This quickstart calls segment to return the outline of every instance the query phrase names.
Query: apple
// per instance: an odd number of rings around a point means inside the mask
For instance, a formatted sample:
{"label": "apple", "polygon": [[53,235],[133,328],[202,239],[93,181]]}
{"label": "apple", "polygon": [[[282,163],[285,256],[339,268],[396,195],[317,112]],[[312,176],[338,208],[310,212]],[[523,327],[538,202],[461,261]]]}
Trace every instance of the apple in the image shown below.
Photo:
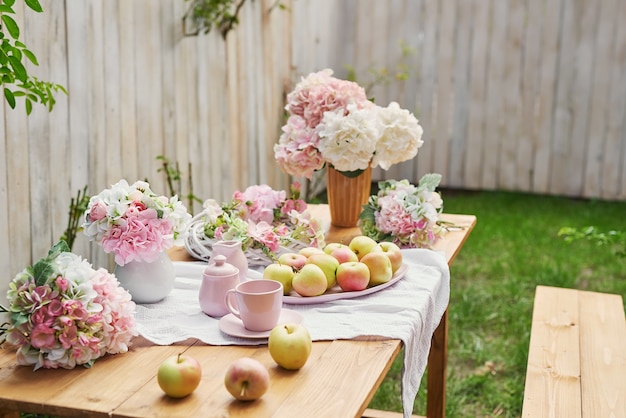
{"label": "apple", "polygon": [[356,262],[348,262],[340,264],[337,270],[337,282],[343,291],[355,291],[364,290],[368,286],[370,279],[370,272],[367,265],[358,261]]}
{"label": "apple", "polygon": [[389,258],[391,262],[392,268],[394,274],[401,266],[403,261],[403,256],[400,247],[394,243],[386,241],[379,243],[382,250],[386,253]]}
{"label": "apple", "polygon": [[326,290],[332,287],[336,284],[336,271],[340,263],[336,258],[331,255],[324,253],[320,254],[314,254],[307,259],[307,264],[314,264],[321,268],[325,275],[327,280],[327,285]]}
{"label": "apple", "polygon": [[177,355],[169,357],[162,362],[158,370],[157,377],[158,384],[167,395],[174,398],[182,398],[192,393],[198,386],[201,380],[202,374],[200,363],[194,358],[180,353]]}
{"label": "apple", "polygon": [[371,252],[382,252],[382,249],[376,241],[368,236],[361,235],[355,237],[351,240],[349,244],[349,248],[356,254],[359,260],[361,260],[363,256]]}
{"label": "apple", "polygon": [[339,247],[335,249],[329,254],[338,260],[341,263],[353,261],[358,261],[358,257],[348,246]]}
{"label": "apple", "polygon": [[278,263],[293,267],[296,271],[302,268],[306,262],[307,258],[305,255],[289,252],[291,253],[284,253],[280,255],[277,259]]}
{"label": "apple", "polygon": [[265,394],[269,387],[270,379],[269,373],[263,364],[256,360],[248,357],[242,357],[232,362],[227,369],[224,380],[225,387],[232,396],[239,400],[245,401],[249,401],[258,399]]}
{"label": "apple", "polygon": [[369,286],[376,286],[388,282],[393,277],[392,265],[387,253],[382,251],[380,252],[371,252],[365,255],[360,261],[365,264],[366,264],[370,272],[370,277]]}
{"label": "apple", "polygon": [[304,247],[298,251],[298,254],[304,255],[307,258],[314,254],[322,254],[324,253],[323,249],[315,247]]}
{"label": "apple", "polygon": [[283,287],[284,295],[289,295],[292,289],[292,281],[295,275],[295,273],[292,267],[284,264],[273,263],[266,266],[263,272],[263,279],[274,280],[282,283]]}
{"label": "apple", "polygon": [[328,283],[325,273],[320,267],[314,264],[306,264],[300,271],[296,273],[292,281],[293,288],[299,295],[307,297],[312,296],[317,296],[322,294],[326,291]]}
{"label": "apple", "polygon": [[270,355],[278,365],[288,370],[298,370],[304,366],[312,350],[312,340],[307,328],[301,324],[288,323],[275,326],[270,333],[268,339],[268,347]]}
{"label": "apple", "polygon": [[329,243],[324,246],[323,251],[328,254],[332,253],[332,251],[338,248],[347,247],[348,247],[346,244],[334,242],[333,243]]}

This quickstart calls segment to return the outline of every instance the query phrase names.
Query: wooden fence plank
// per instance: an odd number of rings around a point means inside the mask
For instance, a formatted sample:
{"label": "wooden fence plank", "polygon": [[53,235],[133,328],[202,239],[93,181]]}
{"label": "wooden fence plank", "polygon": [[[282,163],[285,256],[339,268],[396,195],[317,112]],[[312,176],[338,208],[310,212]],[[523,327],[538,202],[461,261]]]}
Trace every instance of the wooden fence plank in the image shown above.
{"label": "wooden fence plank", "polygon": [[506,51],[506,45],[507,3],[495,0],[492,4],[492,10],[490,22],[491,32],[490,31],[489,62],[487,71],[487,100],[485,104],[486,112],[489,122],[486,127],[484,145],[486,152],[482,164],[481,181],[482,187],[493,188],[498,187],[500,148],[502,137],[502,124],[506,122],[503,112],[503,101],[502,92],[506,90],[504,83],[504,57],[499,51]]}
{"label": "wooden fence plank", "polygon": [[469,65],[470,79],[469,85],[468,124],[463,177],[465,187],[472,189],[480,188],[481,181],[481,169],[483,158],[485,152],[484,145],[485,128],[487,115],[485,103],[486,104],[488,52],[489,32],[483,28],[489,27],[490,2],[479,0],[472,1],[473,20],[471,54]]}

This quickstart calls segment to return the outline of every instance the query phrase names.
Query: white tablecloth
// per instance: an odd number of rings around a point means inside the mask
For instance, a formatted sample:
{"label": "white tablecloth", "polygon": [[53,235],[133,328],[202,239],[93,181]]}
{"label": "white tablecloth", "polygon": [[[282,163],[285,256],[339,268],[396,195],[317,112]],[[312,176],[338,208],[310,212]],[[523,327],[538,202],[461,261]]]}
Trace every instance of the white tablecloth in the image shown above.
{"label": "white tablecloth", "polygon": [[[357,298],[309,305],[285,305],[286,308],[300,312],[313,340],[326,340],[345,339],[373,335],[402,340],[405,346],[402,379],[402,398],[405,418],[412,414],[412,408],[427,362],[432,335],[448,305],[450,289],[449,269],[443,253],[420,249],[402,249],[404,262],[409,266],[405,276],[393,285],[379,292]],[[268,340],[246,339],[229,336],[220,331],[218,320],[204,314],[199,307],[198,292],[205,262],[174,262],[178,278],[171,294],[161,302],[137,306],[137,319],[140,335],[155,344],[167,345],[194,337],[212,345],[253,345],[266,344]],[[251,270],[247,276],[259,279],[260,273]]]}

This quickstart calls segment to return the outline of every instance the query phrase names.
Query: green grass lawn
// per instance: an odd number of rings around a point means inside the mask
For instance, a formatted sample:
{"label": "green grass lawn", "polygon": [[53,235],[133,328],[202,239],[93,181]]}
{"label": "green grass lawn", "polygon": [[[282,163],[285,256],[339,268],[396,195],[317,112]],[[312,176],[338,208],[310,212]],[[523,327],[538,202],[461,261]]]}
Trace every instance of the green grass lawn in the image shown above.
{"label": "green grass lawn", "polygon": [[[534,290],[538,284],[622,294],[626,294],[626,258],[616,256],[610,248],[586,241],[578,241],[568,244],[557,233],[562,226],[581,227],[593,225],[604,231],[617,230],[626,231],[626,202],[606,202],[501,192],[460,192],[443,190],[445,212],[477,215],[478,223],[451,268],[451,295],[449,309],[448,381],[446,414],[450,417],[517,417],[521,415]],[[371,408],[401,411],[400,392],[401,361],[399,357],[371,403]],[[415,403],[414,413],[425,415],[426,380],[424,379]]]}

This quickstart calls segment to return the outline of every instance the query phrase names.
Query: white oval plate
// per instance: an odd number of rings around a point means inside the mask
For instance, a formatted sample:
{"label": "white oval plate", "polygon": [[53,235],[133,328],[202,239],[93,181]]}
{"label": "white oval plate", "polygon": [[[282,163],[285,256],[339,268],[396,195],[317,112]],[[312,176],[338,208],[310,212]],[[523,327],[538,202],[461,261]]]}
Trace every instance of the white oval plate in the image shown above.
{"label": "white oval plate", "polygon": [[383,284],[372,287],[359,291],[349,291],[345,292],[337,285],[336,285],[325,293],[318,296],[304,297],[299,295],[293,290],[289,296],[283,296],[283,303],[288,304],[298,305],[322,303],[342,299],[348,299],[362,296],[378,292],[394,284],[403,277],[408,269],[407,264],[403,263],[393,276],[391,280]]}
{"label": "white oval plate", "polygon": [[[251,331],[245,328],[242,321],[236,317],[231,312],[221,318],[219,321],[219,327],[221,331],[229,335],[237,337],[257,339],[268,338],[271,330],[263,331],[259,332],[255,331]],[[291,323],[300,323],[303,321],[303,317],[299,312],[287,309],[282,309],[278,322],[278,324]]]}

